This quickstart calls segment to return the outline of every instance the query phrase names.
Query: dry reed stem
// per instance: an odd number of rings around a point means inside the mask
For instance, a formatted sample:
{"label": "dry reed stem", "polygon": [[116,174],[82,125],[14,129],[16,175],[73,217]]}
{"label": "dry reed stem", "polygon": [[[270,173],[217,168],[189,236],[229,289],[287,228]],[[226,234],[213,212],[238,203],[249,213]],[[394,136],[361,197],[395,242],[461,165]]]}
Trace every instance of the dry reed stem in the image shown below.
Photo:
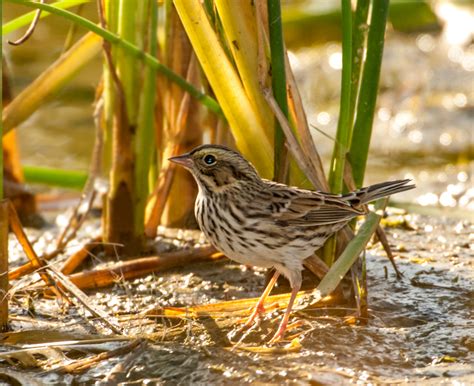
{"label": "dry reed stem", "polygon": [[[248,299],[240,299],[209,304],[186,307],[159,307],[145,311],[144,316],[151,317],[180,318],[191,318],[210,317],[215,318],[242,317],[250,315],[259,298],[250,298]],[[290,293],[281,294],[268,296],[265,302],[265,310],[281,310],[286,309],[290,298]],[[331,296],[326,296],[320,300],[317,304],[311,304],[312,307],[324,307],[335,302],[335,297]],[[298,291],[297,299],[304,299],[307,295],[312,295],[314,290]]]}
{"label": "dry reed stem", "polygon": [[160,272],[169,269],[183,266],[192,262],[203,261],[212,261],[221,258],[223,255],[210,246],[193,249],[192,251],[184,250],[160,256],[145,257],[122,262],[116,263],[108,267],[75,274],[69,276],[70,281],[79,288],[84,289],[95,289],[105,287],[113,284],[121,280],[127,280],[143,276],[153,272]]}
{"label": "dry reed stem", "polygon": [[15,209],[12,203],[8,200],[8,214],[10,227],[31,263],[33,270],[39,270],[39,274],[44,282],[48,285],[56,296],[61,299],[63,296],[57,287],[55,282],[47,270],[44,270],[46,264],[44,260],[37,255],[27,237],[24,231]]}
{"label": "dry reed stem", "polygon": [[[180,104],[176,119],[176,123],[171,127],[176,127],[175,132],[171,139],[171,143],[163,153],[162,166],[156,187],[147,204],[145,212],[145,235],[150,238],[156,237],[157,228],[160,222],[169,194],[175,173],[175,169],[176,165],[168,161],[168,158],[179,155],[186,150],[186,146],[183,142],[186,132],[183,128],[187,118],[191,101],[189,93],[185,93]],[[188,67],[186,80],[193,83],[197,82],[198,70],[197,61],[195,55],[191,55]]]}
{"label": "dry reed stem", "polygon": [[73,273],[76,268],[89,256],[93,253],[95,249],[101,247],[102,238],[103,237],[99,236],[87,243],[79,250],[70,256],[62,265],[60,269],[61,272],[66,275]]}
{"label": "dry reed stem", "polygon": [[88,358],[77,360],[70,364],[58,367],[53,369],[52,371],[56,372],[75,373],[79,373],[87,370],[101,362],[108,359],[112,358],[112,357],[126,354],[142,345],[143,339],[137,339],[119,348],[101,353]]}
{"label": "dry reed stem", "polygon": [[97,308],[92,305],[87,295],[73,283],[70,280],[67,276],[63,274],[58,270],[51,266],[47,268],[54,277],[55,277],[56,281],[60,283],[61,287],[74,296],[78,303],[82,304],[90,313],[96,317],[105,325],[115,333],[118,334],[122,334],[121,328],[116,325],[116,321],[111,316]]}

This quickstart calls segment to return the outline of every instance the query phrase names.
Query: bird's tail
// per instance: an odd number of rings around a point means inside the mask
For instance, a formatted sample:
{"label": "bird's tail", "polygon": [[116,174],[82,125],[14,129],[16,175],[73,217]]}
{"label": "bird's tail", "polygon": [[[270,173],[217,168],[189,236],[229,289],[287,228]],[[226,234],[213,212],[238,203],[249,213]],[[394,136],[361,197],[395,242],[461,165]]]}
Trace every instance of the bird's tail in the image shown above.
{"label": "bird's tail", "polygon": [[409,179],[403,179],[405,180],[400,180],[385,182],[377,184],[371,185],[348,194],[344,195],[343,198],[355,206],[359,205],[366,204],[379,198],[386,197],[396,193],[413,189],[416,187],[415,184],[408,184],[412,181]]}

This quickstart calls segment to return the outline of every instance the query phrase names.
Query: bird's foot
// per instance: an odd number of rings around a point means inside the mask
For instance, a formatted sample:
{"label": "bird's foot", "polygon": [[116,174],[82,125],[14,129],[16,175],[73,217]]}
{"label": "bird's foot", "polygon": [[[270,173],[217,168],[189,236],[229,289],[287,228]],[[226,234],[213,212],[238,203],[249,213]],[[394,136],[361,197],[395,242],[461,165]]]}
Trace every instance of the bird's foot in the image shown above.
{"label": "bird's foot", "polygon": [[[279,329],[268,343],[270,344],[275,343],[282,341],[286,333],[299,327],[300,327],[305,324],[305,322],[301,320],[299,320],[287,325],[284,330],[280,331],[280,327]],[[290,341],[295,338],[302,334],[303,333],[298,333],[295,335],[293,335],[287,338],[290,340]]]}
{"label": "bird's foot", "polygon": [[262,316],[266,311],[262,301],[262,303],[258,302],[251,310],[251,314],[245,322],[241,327],[230,332],[228,335],[229,340],[232,341],[237,336],[241,335],[240,339],[238,340],[237,344],[240,344],[253,330],[259,326]]}
{"label": "bird's foot", "polygon": [[285,334],[287,326],[287,322],[283,321],[280,325],[277,331],[270,341],[267,343],[271,344],[276,343],[282,340]]}
{"label": "bird's foot", "polygon": [[254,324],[255,320],[257,320],[257,324],[259,323],[258,322],[265,313],[265,308],[263,304],[263,303],[258,302],[253,309],[251,314],[245,323],[241,328],[240,331],[242,331],[245,329],[247,329]]}

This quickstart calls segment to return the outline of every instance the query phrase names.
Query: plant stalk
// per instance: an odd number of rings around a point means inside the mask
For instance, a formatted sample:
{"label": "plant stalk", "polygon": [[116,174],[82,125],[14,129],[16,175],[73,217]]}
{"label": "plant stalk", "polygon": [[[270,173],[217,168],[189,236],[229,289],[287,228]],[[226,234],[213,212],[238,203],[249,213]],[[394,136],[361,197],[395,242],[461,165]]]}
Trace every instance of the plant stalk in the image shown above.
{"label": "plant stalk", "polygon": [[332,193],[342,193],[343,189],[343,178],[344,166],[346,154],[350,148],[352,132],[351,109],[351,85],[352,63],[352,13],[350,0],[342,0],[342,31],[343,35],[342,42],[342,70],[341,85],[340,110],[336,137],[329,175],[329,183]]}
{"label": "plant stalk", "polygon": [[[285,53],[282,29],[280,0],[267,0],[268,10],[268,17],[271,59],[272,88],[275,99],[284,115],[288,119],[289,114],[288,110],[286,77],[285,66]],[[288,178],[288,151],[285,145],[285,135],[278,121],[279,120],[275,120],[274,149],[274,180],[281,182],[287,182]]]}
{"label": "plant stalk", "polygon": [[[344,185],[343,182],[344,168],[347,151],[350,147],[352,131],[351,106],[351,87],[352,65],[352,13],[350,0],[341,0],[342,10],[342,66],[340,108],[336,138],[329,173],[329,185],[332,193],[342,193]],[[334,236],[327,241],[323,251],[324,259],[328,266],[331,266],[335,259],[336,249],[336,237]]]}
{"label": "plant stalk", "polygon": [[356,116],[354,125],[352,142],[350,147],[349,158],[352,167],[354,180],[357,187],[361,187],[363,184],[365,171],[368,155],[379,83],[384,44],[385,30],[388,13],[389,4],[389,0],[373,0],[371,6],[371,14],[367,42],[367,56],[363,65],[356,111]]}

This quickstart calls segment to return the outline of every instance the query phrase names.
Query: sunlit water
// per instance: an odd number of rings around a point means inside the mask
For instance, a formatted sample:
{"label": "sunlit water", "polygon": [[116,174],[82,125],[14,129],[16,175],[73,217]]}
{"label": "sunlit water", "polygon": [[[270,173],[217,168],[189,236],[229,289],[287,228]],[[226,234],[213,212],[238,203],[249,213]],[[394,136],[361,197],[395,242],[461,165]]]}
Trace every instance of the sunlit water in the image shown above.
{"label": "sunlit water", "polygon": [[[380,87],[367,172],[366,183],[378,182],[382,180],[407,177],[415,179],[419,189],[396,196],[398,201],[411,201],[419,204],[474,210],[473,173],[474,133],[473,121],[474,115],[474,46],[472,39],[474,21],[468,7],[457,7],[448,2],[439,2],[436,9],[445,26],[441,33],[400,34],[389,29],[385,46]],[[87,170],[93,139],[92,103],[94,90],[99,78],[102,63],[98,59],[78,76],[70,85],[23,124],[19,130],[22,156],[25,163]],[[336,42],[290,52],[292,66],[295,71],[310,123],[319,129],[313,129],[314,139],[328,166],[333,143],[326,135],[334,138],[339,107],[339,85],[341,73],[341,46]],[[52,33],[52,28],[66,28],[68,24],[49,20],[40,24],[34,36],[20,48],[6,49],[11,67],[14,90],[18,91],[33,79],[60,54],[65,36]],[[49,50],[39,49],[45,38],[51,42]]]}

